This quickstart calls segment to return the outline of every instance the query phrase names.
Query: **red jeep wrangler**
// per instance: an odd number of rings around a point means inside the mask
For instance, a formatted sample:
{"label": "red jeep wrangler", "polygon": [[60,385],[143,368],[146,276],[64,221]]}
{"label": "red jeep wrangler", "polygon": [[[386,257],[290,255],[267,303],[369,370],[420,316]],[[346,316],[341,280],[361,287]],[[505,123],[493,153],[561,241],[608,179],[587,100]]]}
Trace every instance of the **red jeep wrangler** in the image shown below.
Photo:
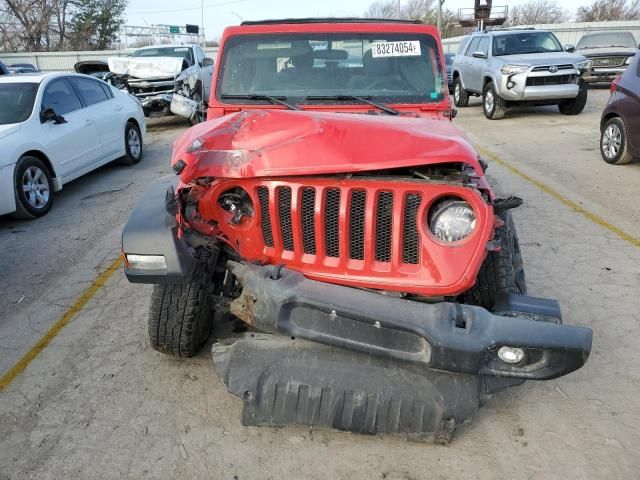
{"label": "red jeep wrangler", "polygon": [[584,365],[591,348],[592,330],[562,324],[558,302],[527,296],[522,259],[509,209],[522,203],[517,197],[496,198],[484,175],[486,165],[451,121],[454,114],[448,97],[442,49],[437,31],[432,27],[404,21],[310,19],[244,23],[224,30],[209,101],[208,121],[190,129],[174,143],[172,167],[177,176],[163,178],[151,185],[130,217],[122,235],[126,274],[131,282],[154,283],[149,320],[150,343],[157,350],[186,358],[195,354],[210,336],[215,312],[230,312],[249,327],[246,333],[213,344],[214,367],[230,391],[244,400],[243,424],[253,425],[308,424],[369,433],[399,433],[446,443],[456,426],[468,420],[485,396],[529,379],[546,380],[572,372]]}

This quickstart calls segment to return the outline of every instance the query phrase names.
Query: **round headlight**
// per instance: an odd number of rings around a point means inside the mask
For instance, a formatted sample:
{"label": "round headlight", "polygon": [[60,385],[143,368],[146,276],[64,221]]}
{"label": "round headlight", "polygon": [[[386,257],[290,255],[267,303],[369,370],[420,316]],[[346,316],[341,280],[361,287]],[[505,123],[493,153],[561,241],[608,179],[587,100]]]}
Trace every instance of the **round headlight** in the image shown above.
{"label": "round headlight", "polygon": [[430,229],[435,237],[444,242],[455,242],[463,239],[470,235],[475,228],[476,218],[474,211],[467,202],[460,200],[447,200],[436,206],[431,215],[430,224]]}

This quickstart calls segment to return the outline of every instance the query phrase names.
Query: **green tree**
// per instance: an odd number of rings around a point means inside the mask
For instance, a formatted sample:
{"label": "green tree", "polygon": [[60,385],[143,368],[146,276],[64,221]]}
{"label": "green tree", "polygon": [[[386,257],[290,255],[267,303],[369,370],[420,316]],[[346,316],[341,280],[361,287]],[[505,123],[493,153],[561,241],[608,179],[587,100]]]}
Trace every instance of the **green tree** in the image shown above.
{"label": "green tree", "polygon": [[127,0],[77,0],[75,11],[69,26],[69,44],[75,49],[101,50],[108,49],[116,39],[119,31],[124,22],[124,13],[127,6]]}

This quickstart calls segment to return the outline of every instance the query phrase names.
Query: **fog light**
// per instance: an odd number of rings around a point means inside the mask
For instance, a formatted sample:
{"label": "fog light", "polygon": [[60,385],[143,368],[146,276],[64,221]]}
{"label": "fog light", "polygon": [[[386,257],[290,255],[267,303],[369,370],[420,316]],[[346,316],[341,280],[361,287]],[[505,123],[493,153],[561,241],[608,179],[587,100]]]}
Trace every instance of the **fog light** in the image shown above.
{"label": "fog light", "polygon": [[149,255],[125,254],[125,260],[129,273],[139,273],[143,274],[158,273],[167,273],[167,267],[165,257],[161,255]]}
{"label": "fog light", "polygon": [[498,351],[498,357],[505,363],[513,365],[513,364],[517,364],[523,361],[525,357],[525,353],[523,349],[515,347],[502,346]]}
{"label": "fog light", "polygon": [[507,86],[510,90],[511,89],[515,86],[515,83],[511,81],[510,80],[507,84]]}

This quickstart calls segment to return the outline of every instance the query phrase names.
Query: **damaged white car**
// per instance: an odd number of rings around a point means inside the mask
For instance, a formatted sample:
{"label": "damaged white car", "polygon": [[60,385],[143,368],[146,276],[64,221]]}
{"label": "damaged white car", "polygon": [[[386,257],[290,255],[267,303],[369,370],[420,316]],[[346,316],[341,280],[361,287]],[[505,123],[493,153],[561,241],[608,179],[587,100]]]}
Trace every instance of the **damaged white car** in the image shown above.
{"label": "damaged white car", "polygon": [[172,113],[188,118],[193,125],[204,120],[213,72],[214,59],[206,57],[200,45],[161,45],[141,48],[128,57],[113,57],[108,60],[109,69],[111,73],[108,80],[120,88],[124,88],[140,99],[146,116],[168,115]]}

